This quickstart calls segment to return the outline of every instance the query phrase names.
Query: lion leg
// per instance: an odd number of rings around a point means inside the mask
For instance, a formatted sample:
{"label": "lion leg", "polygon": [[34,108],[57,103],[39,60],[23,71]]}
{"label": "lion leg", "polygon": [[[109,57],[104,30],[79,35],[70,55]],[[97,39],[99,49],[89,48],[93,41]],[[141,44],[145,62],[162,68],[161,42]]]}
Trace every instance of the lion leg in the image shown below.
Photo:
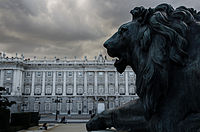
{"label": "lion leg", "polygon": [[178,124],[186,115],[188,111],[188,110],[185,104],[183,104],[184,100],[184,97],[177,97],[176,99],[172,98],[169,98],[162,102],[162,104],[157,111],[151,118],[149,121],[149,128],[151,132],[184,132],[180,130]]}
{"label": "lion leg", "polygon": [[148,124],[144,116],[144,111],[143,106],[140,100],[138,99],[139,100],[131,101],[121,107],[118,108],[113,111],[113,121],[114,127],[118,130],[128,130],[132,132],[132,131],[137,132],[137,131],[141,131],[145,132],[147,129],[147,124]]}
{"label": "lion leg", "polygon": [[113,110],[106,110],[101,113],[96,115],[89,120],[86,124],[86,128],[88,131],[99,130],[105,130],[105,129],[113,127],[112,118],[112,116]]}
{"label": "lion leg", "polygon": [[147,122],[144,117],[144,112],[143,107],[139,99],[135,101],[131,101],[121,107],[111,110],[107,110],[99,114],[98,114],[94,117],[86,124],[87,130],[101,130],[112,127],[116,128],[118,130],[125,130],[137,132],[137,131],[141,131],[145,132],[147,128]]}
{"label": "lion leg", "polygon": [[179,129],[181,129],[178,131],[185,132],[200,132],[200,113],[195,113],[188,115],[185,119],[178,124]]}

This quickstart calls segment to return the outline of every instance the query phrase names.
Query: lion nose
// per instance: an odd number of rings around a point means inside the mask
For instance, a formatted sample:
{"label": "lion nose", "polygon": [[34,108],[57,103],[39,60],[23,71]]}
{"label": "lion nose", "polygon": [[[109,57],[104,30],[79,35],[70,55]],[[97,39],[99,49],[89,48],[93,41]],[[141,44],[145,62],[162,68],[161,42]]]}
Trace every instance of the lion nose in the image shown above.
{"label": "lion nose", "polygon": [[107,40],[103,45],[106,49],[107,48],[109,47],[109,44]]}

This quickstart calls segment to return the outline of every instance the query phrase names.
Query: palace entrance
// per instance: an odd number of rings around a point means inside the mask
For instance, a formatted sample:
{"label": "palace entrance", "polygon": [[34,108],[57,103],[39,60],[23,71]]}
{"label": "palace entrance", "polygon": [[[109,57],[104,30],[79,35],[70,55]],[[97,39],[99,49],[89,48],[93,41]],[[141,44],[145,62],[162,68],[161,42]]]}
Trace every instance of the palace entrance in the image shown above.
{"label": "palace entrance", "polygon": [[104,111],[105,109],[105,104],[103,99],[101,97],[98,101],[97,108],[97,112],[98,114]]}

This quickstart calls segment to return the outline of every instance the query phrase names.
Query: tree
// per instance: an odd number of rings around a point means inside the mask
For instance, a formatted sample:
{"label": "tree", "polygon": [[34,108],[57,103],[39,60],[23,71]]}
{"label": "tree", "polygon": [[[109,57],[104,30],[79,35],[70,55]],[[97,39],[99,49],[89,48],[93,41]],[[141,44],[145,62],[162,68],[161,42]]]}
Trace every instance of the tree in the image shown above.
{"label": "tree", "polygon": [[6,97],[2,97],[2,93],[7,90],[3,87],[0,87],[0,109],[7,109],[7,107],[11,107],[14,103],[15,104],[17,103],[14,101],[9,101]]}

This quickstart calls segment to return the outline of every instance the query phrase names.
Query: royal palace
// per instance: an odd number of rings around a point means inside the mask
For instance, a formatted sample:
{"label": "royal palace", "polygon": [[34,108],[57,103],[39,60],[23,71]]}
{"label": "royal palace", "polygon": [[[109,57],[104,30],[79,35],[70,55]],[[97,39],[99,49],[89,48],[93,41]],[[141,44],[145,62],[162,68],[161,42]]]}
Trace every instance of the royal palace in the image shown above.
{"label": "royal palace", "polygon": [[6,87],[6,91],[2,92],[3,96],[6,96],[9,100],[17,102],[11,108],[11,112],[38,112],[41,114],[53,114],[57,113],[65,115],[88,115],[100,112],[103,109],[112,109],[137,98],[135,91],[135,81],[136,77],[135,74],[130,67],[127,67],[123,74],[119,74],[114,67],[114,60],[109,60],[104,56],[100,54],[92,60],[88,60],[87,57],[81,60],[76,58],[72,59],[65,58],[61,59],[55,57],[54,59],[38,59],[35,57],[32,59],[26,58],[22,55],[19,57],[7,57],[5,53],[2,53],[0,57],[0,86]]}

